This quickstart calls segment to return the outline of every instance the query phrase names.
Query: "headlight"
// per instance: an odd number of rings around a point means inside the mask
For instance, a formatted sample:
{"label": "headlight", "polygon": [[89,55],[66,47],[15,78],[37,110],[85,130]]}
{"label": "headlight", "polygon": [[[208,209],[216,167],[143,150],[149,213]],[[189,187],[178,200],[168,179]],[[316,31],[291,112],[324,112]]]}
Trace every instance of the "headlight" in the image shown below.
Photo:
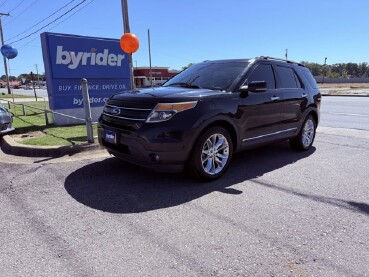
{"label": "headlight", "polygon": [[159,122],[166,121],[172,118],[176,113],[191,109],[195,107],[198,101],[194,101],[192,102],[170,103],[158,103],[151,112],[146,121],[148,123]]}

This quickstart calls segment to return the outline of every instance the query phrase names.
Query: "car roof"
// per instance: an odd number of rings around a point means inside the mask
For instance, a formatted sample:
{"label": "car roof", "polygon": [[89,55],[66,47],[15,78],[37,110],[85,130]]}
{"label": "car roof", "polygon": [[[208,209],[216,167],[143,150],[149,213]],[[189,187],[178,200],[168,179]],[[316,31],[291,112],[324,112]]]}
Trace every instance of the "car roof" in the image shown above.
{"label": "car roof", "polygon": [[202,62],[220,63],[236,62],[249,62],[253,59],[225,59],[221,60],[206,60]]}
{"label": "car roof", "polygon": [[236,59],[232,59],[214,60],[206,60],[202,62],[217,63],[223,63],[242,62],[250,62],[248,63],[259,61],[268,61],[276,63],[292,64],[304,67],[306,67],[302,64],[289,60],[277,58],[266,56],[261,56],[253,58]]}

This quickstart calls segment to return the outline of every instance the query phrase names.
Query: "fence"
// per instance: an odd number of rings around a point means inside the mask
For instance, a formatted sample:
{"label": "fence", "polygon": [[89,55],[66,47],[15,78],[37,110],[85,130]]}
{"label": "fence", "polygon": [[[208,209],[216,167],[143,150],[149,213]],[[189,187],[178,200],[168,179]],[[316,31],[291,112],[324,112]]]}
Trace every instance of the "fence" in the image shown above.
{"label": "fence", "polygon": [[364,78],[326,78],[328,77],[323,78],[323,76],[314,76],[315,80],[316,78],[317,83],[355,83],[369,83],[369,79],[368,77]]}
{"label": "fence", "polygon": [[[26,116],[26,109],[27,107],[32,109],[34,110],[38,110],[44,113],[45,121],[46,125],[47,125],[51,124],[49,123],[48,114],[54,114],[69,118],[75,119],[76,120],[80,120],[81,122],[85,122],[85,119],[83,119],[68,115],[50,110],[46,109],[44,109],[30,105],[29,105],[22,103],[18,103],[4,99],[0,99],[2,101],[7,102],[9,110],[11,108],[10,106],[11,104],[15,106],[21,106],[22,108],[22,115],[25,116]],[[92,124],[97,124],[97,122],[92,122]]]}
{"label": "fence", "polygon": [[[7,102],[8,104],[9,110],[10,108],[10,103],[14,104],[14,109],[16,105],[21,105],[22,107],[22,112],[25,117],[26,114],[26,109],[24,108],[28,107],[33,109],[42,111],[44,113],[45,121],[46,125],[49,125],[48,113],[51,113],[52,115],[56,115],[82,121],[85,122],[86,126],[87,135],[87,139],[89,143],[93,143],[94,142],[92,125],[98,123],[96,122],[92,122],[91,115],[91,110],[89,96],[88,87],[88,83],[87,79],[83,78],[81,81],[82,92],[85,114],[85,119],[83,119],[68,115],[50,110],[40,108],[29,105],[22,103],[15,103],[14,97],[13,96],[13,101],[11,101],[4,99],[0,99],[1,100]],[[36,96],[36,100],[37,102],[37,98]],[[16,113],[16,108],[15,111]]]}

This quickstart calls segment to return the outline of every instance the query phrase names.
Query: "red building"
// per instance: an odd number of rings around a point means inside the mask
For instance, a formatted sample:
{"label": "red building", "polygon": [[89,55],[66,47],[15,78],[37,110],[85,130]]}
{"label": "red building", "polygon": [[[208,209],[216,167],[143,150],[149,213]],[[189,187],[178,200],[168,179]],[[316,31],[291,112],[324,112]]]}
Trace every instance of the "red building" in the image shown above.
{"label": "red building", "polygon": [[[181,71],[175,70],[169,70],[169,67],[152,67],[151,69],[152,81],[152,86],[155,86],[163,84],[165,82],[179,73]],[[149,87],[151,86],[150,75],[150,68],[148,67],[135,67],[134,70],[134,78],[135,84],[137,88],[142,87]]]}
{"label": "red building", "polygon": [[[9,83],[10,87],[15,88],[19,88],[21,84],[21,82],[19,81],[9,81]],[[7,82],[5,81],[0,81],[0,87],[2,87],[0,88],[7,87]]]}

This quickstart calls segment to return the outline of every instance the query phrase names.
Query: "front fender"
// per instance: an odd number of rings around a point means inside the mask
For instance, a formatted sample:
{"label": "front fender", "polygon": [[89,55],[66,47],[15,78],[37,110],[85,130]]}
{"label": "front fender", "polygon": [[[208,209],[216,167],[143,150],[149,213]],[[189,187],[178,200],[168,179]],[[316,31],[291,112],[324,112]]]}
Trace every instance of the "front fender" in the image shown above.
{"label": "front fender", "polygon": [[207,116],[198,120],[194,126],[192,134],[190,140],[189,138],[191,149],[189,149],[189,153],[199,137],[204,131],[213,126],[223,126],[229,131],[231,136],[234,143],[234,149],[236,150],[240,144],[240,138],[238,129],[234,121],[230,115],[222,113],[218,113],[218,114]]}

